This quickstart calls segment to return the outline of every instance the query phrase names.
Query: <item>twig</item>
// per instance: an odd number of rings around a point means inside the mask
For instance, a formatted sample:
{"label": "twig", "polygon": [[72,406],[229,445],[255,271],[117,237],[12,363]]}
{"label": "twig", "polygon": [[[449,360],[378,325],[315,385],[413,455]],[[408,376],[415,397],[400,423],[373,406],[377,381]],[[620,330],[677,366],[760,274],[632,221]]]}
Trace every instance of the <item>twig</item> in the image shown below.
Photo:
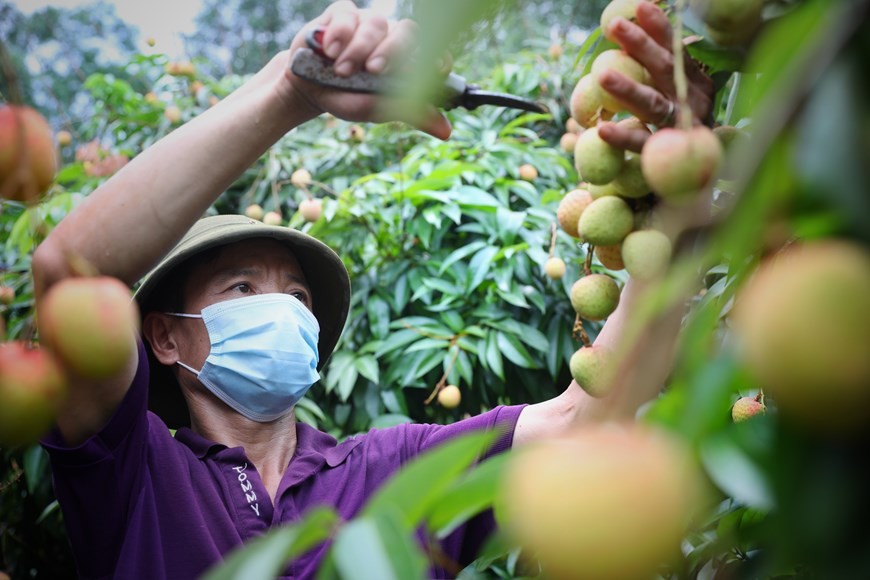
{"label": "twig", "polygon": [[683,34],[683,14],[685,10],[686,0],[677,0],[676,5],[675,23],[673,37],[674,79],[678,102],[677,125],[681,130],[690,131],[692,127],[693,114],[688,102],[688,84],[685,72],[684,50],[682,38]]}
{"label": "twig", "polygon": [[455,336],[450,342],[449,350],[454,349],[450,360],[440,380],[436,384],[432,392],[424,402],[427,405],[431,403],[442,389],[446,386],[448,377],[452,370],[459,353],[460,349],[457,344],[458,336]]}

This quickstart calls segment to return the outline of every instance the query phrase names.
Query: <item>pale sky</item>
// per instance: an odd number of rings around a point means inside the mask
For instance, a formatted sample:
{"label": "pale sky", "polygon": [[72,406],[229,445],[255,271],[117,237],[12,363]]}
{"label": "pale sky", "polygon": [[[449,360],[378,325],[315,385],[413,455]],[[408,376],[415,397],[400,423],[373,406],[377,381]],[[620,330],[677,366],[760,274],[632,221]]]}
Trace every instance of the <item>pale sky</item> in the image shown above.
{"label": "pale sky", "polygon": [[[164,53],[172,57],[182,56],[183,46],[180,34],[191,34],[194,29],[193,21],[202,6],[203,0],[109,0],[115,7],[119,17],[126,22],[138,28],[140,32],[138,49],[144,53],[157,52]],[[26,15],[46,6],[67,7],[83,6],[94,3],[94,0],[12,0],[12,4]],[[396,0],[357,0],[358,5],[370,5],[391,14],[395,8]],[[148,47],[146,43],[147,38],[152,38],[157,42],[153,48]]]}

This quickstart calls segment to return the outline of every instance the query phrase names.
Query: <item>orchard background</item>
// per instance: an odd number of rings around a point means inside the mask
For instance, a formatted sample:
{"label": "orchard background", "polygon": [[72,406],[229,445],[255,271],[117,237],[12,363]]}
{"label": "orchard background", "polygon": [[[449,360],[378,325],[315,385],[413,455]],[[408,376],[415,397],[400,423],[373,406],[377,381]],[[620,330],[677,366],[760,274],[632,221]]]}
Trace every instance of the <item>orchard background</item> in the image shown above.
{"label": "orchard background", "polygon": [[[557,395],[571,380],[568,362],[581,343],[568,293],[587,261],[587,247],[554,226],[558,203],[579,182],[572,155],[560,146],[570,112],[570,94],[597,54],[612,47],[596,27],[605,2],[468,3],[449,0],[432,9],[401,2],[399,9],[420,19],[425,47],[452,49],[456,72],[488,89],[526,96],[547,105],[550,114],[526,114],[494,107],[449,112],[454,137],[443,143],[397,124],[355,125],[325,116],[290,132],[213,205],[212,213],[242,213],[253,204],[282,215],[282,224],[307,231],[338,250],[351,273],[354,292],[348,326],[318,385],[297,408],[297,417],[339,438],[408,421],[448,423],[499,405],[539,402]],[[868,1],[766,1],[763,25],[754,37],[729,48],[710,41],[696,12],[681,12],[688,53],[704,64],[716,83],[715,123],[738,127],[744,135],[731,145],[714,190],[714,219],[700,227],[692,251],[679,255],[669,274],[647,296],[648,319],[691,288],[676,365],[661,396],[641,411],[642,421],[665,427],[688,443],[716,494],[684,542],[679,560],[659,572],[665,578],[870,577],[870,533],[868,527],[867,429],[832,434],[778,412],[775,397],[766,395],[767,413],[734,424],[730,406],[741,396],[755,397],[764,390],[743,359],[729,319],[736,294],[760,260],[801,239],[844,238],[865,247],[869,244],[870,121]],[[207,2],[187,46],[192,67],[186,69],[145,43],[104,4],[92,9],[45,9],[25,18],[13,5],[0,3],[3,99],[35,106],[50,120],[58,141],[61,167],[49,196],[36,206],[2,202],[2,287],[14,289],[14,300],[1,306],[7,339],[36,339],[29,265],[34,248],[76,204],[143,149],[234,90],[325,6],[325,2]],[[420,461],[397,477],[358,519],[338,525],[329,510],[311,514],[297,526],[270,534],[214,573],[216,578],[273,576],[287,558],[329,535],[335,542],[325,576],[410,578],[422,576],[426,557],[408,533],[423,524],[437,537],[498,499],[505,460],[466,472],[482,442],[471,438]],[[15,578],[72,578],[74,569],[43,450],[33,447],[0,450],[0,569]],[[533,577],[542,573],[534,557],[499,536],[461,577]],[[439,387],[458,384],[462,401],[451,410],[431,400]],[[568,270],[561,280],[548,279],[542,268],[552,254],[564,259]],[[323,200],[321,219],[309,223],[297,210],[308,198]],[[831,336],[816,336],[812,329],[793,340],[825,347]],[[62,48],[35,73],[32,66],[45,46]],[[793,312],[795,318],[813,319],[840,305],[818,304],[819,312]],[[625,282],[625,271],[608,271],[594,258],[590,269]],[[583,322],[584,331],[593,340],[602,324]],[[104,46],[112,44],[119,58],[107,60]],[[634,548],[627,542],[611,549],[628,553]],[[301,168],[311,180],[290,179]]]}

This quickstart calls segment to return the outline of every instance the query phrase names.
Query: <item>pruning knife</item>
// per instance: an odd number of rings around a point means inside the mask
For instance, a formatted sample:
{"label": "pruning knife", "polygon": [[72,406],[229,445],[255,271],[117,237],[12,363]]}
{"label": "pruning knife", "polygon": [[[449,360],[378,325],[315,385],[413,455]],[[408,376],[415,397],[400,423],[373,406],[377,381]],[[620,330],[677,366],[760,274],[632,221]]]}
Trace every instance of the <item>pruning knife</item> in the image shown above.
{"label": "pruning knife", "polygon": [[[334,73],[333,62],[324,53],[322,44],[323,28],[310,30],[306,37],[308,48],[301,48],[294,54],[290,67],[293,74],[308,81],[324,86],[350,92],[370,94],[383,94],[395,89],[397,85],[395,80],[388,75],[377,75],[363,71],[359,71],[349,76],[339,76]],[[536,102],[510,94],[482,90],[478,85],[468,83],[464,78],[454,73],[450,73],[446,76],[442,89],[436,97],[435,105],[447,110],[459,107],[472,110],[482,105],[493,105],[533,112],[543,113],[547,110]]]}

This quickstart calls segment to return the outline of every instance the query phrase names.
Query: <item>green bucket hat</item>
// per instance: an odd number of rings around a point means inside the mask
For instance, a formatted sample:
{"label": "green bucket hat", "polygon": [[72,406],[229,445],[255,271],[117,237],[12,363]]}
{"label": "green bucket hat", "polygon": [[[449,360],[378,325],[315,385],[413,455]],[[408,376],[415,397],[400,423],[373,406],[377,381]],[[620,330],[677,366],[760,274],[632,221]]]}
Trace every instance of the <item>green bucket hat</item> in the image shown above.
{"label": "green bucket hat", "polygon": [[[271,238],[287,246],[295,256],[304,273],[311,291],[314,314],[320,324],[318,371],[322,368],[331,355],[342,332],[348,315],[350,300],[350,282],[347,270],[338,255],[324,243],[300,231],[285,227],[268,225],[241,215],[218,215],[204,218],[195,223],[183,238],[141,282],[135,293],[135,298],[143,316],[156,308],[154,302],[166,277],[178,267],[189,264],[188,260],[209,249],[252,238]],[[189,412],[176,380],[170,369],[157,361],[148,346],[150,374],[149,408],[159,416],[172,428],[189,425]]]}

